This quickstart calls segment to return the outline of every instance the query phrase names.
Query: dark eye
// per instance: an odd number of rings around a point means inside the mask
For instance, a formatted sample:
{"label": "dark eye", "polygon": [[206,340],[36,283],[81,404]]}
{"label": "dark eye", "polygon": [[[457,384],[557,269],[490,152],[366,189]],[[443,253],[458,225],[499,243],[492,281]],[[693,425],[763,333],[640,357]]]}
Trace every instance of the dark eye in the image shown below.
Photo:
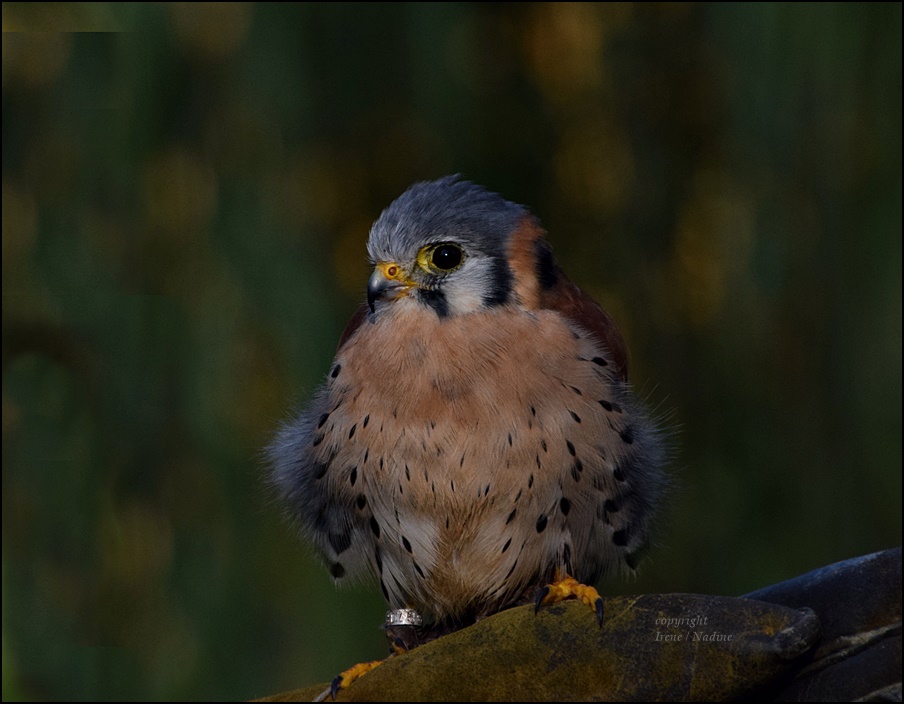
{"label": "dark eye", "polygon": [[462,251],[458,246],[451,244],[443,244],[434,249],[431,256],[431,264],[438,269],[442,271],[449,271],[457,267],[462,262]]}

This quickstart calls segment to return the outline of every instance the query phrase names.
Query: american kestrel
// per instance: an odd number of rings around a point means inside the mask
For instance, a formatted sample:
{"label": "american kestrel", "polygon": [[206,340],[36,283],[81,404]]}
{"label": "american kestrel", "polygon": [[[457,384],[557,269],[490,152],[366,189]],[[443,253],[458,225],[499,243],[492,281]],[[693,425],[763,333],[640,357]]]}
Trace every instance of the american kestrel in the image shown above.
{"label": "american kestrel", "polygon": [[429,623],[458,627],[516,603],[550,582],[593,585],[605,572],[634,568],[647,543],[650,521],[666,487],[662,436],[627,384],[626,346],[613,320],[560,270],[538,220],[525,208],[456,176],[413,185],[381,214],[371,229],[367,250],[375,268],[368,284],[368,297],[347,328],[326,379],[309,404],[281,429],[268,450],[274,485],[303,534],[315,545],[336,582],[373,575],[391,609],[413,608]]}

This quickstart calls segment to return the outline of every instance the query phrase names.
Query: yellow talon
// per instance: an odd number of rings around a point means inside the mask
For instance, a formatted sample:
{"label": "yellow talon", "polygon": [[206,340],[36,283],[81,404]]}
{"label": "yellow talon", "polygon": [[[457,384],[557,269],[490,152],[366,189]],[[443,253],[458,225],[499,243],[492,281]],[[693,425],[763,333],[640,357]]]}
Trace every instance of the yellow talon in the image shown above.
{"label": "yellow talon", "polygon": [[556,603],[572,597],[579,599],[587,605],[595,609],[599,625],[602,626],[603,612],[603,599],[594,587],[582,584],[572,577],[567,576],[542,588],[535,602],[535,614],[542,605]]}
{"label": "yellow talon", "polygon": [[339,674],[333,681],[330,688],[330,694],[334,700],[340,690],[345,689],[354,681],[384,662],[384,660],[378,660],[376,661],[366,662],[357,664]]}

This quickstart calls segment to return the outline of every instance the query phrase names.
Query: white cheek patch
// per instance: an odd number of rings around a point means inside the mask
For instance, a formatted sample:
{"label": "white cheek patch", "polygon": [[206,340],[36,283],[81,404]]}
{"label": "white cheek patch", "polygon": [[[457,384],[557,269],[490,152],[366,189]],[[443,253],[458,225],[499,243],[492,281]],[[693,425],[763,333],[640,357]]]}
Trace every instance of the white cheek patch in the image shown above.
{"label": "white cheek patch", "polygon": [[441,289],[444,294],[451,314],[456,315],[470,313],[486,308],[485,299],[490,292],[489,287],[493,285],[493,278],[492,273],[493,261],[485,256],[478,258],[469,258],[459,269],[448,276],[442,283]]}

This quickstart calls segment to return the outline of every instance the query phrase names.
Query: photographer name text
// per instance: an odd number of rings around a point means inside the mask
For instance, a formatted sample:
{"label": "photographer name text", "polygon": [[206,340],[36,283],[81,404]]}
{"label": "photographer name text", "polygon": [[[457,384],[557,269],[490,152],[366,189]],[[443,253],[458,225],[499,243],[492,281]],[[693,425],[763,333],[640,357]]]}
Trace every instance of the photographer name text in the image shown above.
{"label": "photographer name text", "polygon": [[[730,642],[733,638],[733,634],[728,634],[715,630],[711,630],[697,627],[707,627],[708,616],[698,616],[674,618],[661,617],[656,619],[656,625],[671,629],[670,632],[656,631],[655,640],[659,642]],[[683,628],[679,632],[677,628]]]}

